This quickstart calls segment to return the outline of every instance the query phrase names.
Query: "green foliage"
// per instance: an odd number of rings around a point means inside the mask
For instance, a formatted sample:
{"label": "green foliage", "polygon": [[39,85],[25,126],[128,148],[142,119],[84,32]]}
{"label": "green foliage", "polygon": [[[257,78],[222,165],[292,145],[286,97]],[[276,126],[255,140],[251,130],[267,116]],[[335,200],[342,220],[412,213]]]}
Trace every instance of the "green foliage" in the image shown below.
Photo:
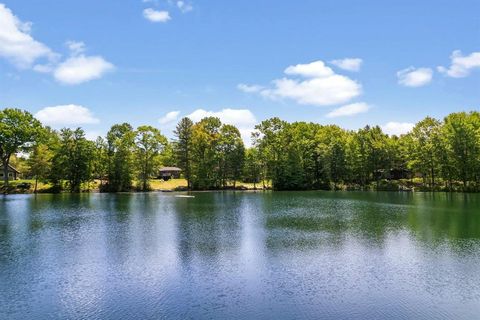
{"label": "green foliage", "polygon": [[127,191],[131,190],[134,173],[134,159],[135,133],[131,125],[127,123],[113,125],[107,135],[107,143],[108,165],[107,173],[108,181],[107,190],[113,192]]}
{"label": "green foliage", "polygon": [[424,183],[426,183],[426,179],[429,179],[430,187],[435,187],[435,179],[439,172],[441,164],[438,155],[442,153],[443,149],[441,137],[441,124],[438,120],[428,117],[416,124],[411,133],[410,133],[405,137],[407,154],[409,159],[408,164],[409,168],[416,172],[420,172],[425,179]]}
{"label": "green foliage", "polygon": [[35,142],[32,146],[31,151],[27,160],[28,168],[28,173],[35,181],[34,188],[34,192],[37,193],[38,182],[46,183],[52,175],[53,158],[59,151],[61,143],[60,138],[57,132],[46,126],[40,133]]}
{"label": "green foliage", "polygon": [[39,136],[42,129],[41,123],[32,116],[29,112],[18,109],[11,109],[7,108],[0,111],[0,159],[3,166],[4,174],[4,183],[6,187],[8,184],[8,167],[11,156],[18,152],[28,152],[32,144],[36,141]]}
{"label": "green foliage", "polygon": [[435,190],[440,188],[439,181],[445,181],[447,189],[453,189],[455,181],[462,181],[464,191],[478,190],[480,186],[480,117],[478,111],[469,113],[456,113],[448,116],[443,123],[431,118],[427,118],[417,124],[411,133],[400,137],[385,135],[379,126],[372,127],[367,126],[354,132],[344,130],[336,126],[322,126],[317,124],[300,122],[290,124],[275,118],[264,121],[256,127],[257,132],[253,137],[255,149],[260,154],[255,158],[263,160],[266,167],[267,178],[272,180],[273,188],[277,190],[336,188],[340,185],[358,185],[368,189],[373,181],[378,189],[384,188],[384,180],[396,175],[403,179],[417,174],[423,177],[423,186]]}
{"label": "green foliage", "polygon": [[186,117],[181,119],[176,128],[174,132],[176,139],[173,145],[173,149],[178,166],[184,171],[184,175],[188,185],[189,190],[191,186],[191,174],[192,140],[193,122],[188,118]]}
{"label": "green foliage", "polygon": [[285,158],[288,154],[290,146],[287,137],[287,128],[288,124],[278,118],[273,118],[261,122],[260,124],[255,127],[259,134],[254,136],[254,145],[259,151],[265,166],[265,178],[273,181],[273,188],[282,189],[286,188],[283,182],[287,180],[283,179],[285,173]]}
{"label": "green foliage", "polygon": [[379,181],[379,170],[387,170],[391,169],[391,164],[389,160],[388,136],[384,134],[379,126],[372,127],[367,126],[363,129],[359,129],[353,137],[353,148],[350,149],[353,158],[352,167],[353,167],[352,174],[353,180],[364,186],[370,181],[374,180]]}
{"label": "green foliage", "polygon": [[104,180],[108,177],[109,161],[108,145],[106,141],[102,137],[98,137],[95,142],[94,156],[92,162],[92,174],[94,179],[98,179],[100,183],[100,189],[103,190],[104,188]]}
{"label": "green foliage", "polygon": [[224,124],[221,128],[219,134],[219,141],[217,147],[221,185],[222,187],[226,187],[228,182],[233,182],[235,187],[236,180],[240,179],[244,163],[245,153],[244,145],[239,130],[233,126]]}
{"label": "green foliage", "polygon": [[134,150],[135,156],[135,163],[138,174],[139,184],[139,188],[144,191],[149,190],[149,179],[154,175],[158,168],[160,163],[160,155],[167,144],[167,139],[162,135],[158,129],[150,126],[141,126],[137,128],[135,139],[135,146]]}
{"label": "green foliage", "polygon": [[37,144],[33,147],[28,160],[28,162],[30,169],[29,173],[35,180],[34,192],[37,192],[38,181],[46,182],[48,178],[51,174],[52,164],[52,160],[54,156],[54,153],[47,144]]}
{"label": "green foliage", "polygon": [[220,136],[221,120],[215,117],[208,117],[203,119],[192,127],[192,150],[191,179],[192,187],[196,189],[209,189],[221,187],[220,161],[219,154],[217,147],[220,141]]}
{"label": "green foliage", "polygon": [[173,144],[168,142],[167,139],[164,146],[164,147],[162,151],[159,155],[159,164],[162,166],[167,166],[172,167],[177,166],[177,161]]}
{"label": "green foliage", "polygon": [[479,138],[480,128],[480,113],[476,112],[468,113],[463,112],[451,114],[445,118],[442,135],[445,140],[445,149],[447,156],[446,166],[450,167],[446,171],[452,175],[451,179],[462,181],[464,190],[468,190],[468,183],[479,183],[480,155],[480,142]]}
{"label": "green foliage", "polygon": [[[302,122],[289,123],[276,118],[266,120],[257,125],[252,135],[253,147],[246,149],[238,129],[232,125],[222,124],[219,118],[207,117],[194,124],[189,118],[182,118],[174,131],[175,139],[171,145],[158,129],[150,126],[139,126],[136,131],[127,123],[113,125],[105,139],[100,137],[94,142],[86,140],[82,129],[64,129],[59,132],[44,127],[27,112],[16,109],[5,109],[0,112],[0,155],[5,166],[11,160],[28,168],[27,173],[37,181],[49,183],[59,190],[66,185],[71,192],[79,192],[82,186],[94,179],[99,181],[100,189],[112,192],[130,191],[135,180],[141,190],[149,190],[149,180],[156,176],[160,166],[180,166],[188,183],[188,189],[204,189],[227,188],[242,180],[255,185],[268,181],[275,190],[342,189],[348,188],[403,189],[476,191],[480,191],[480,112],[463,112],[450,114],[441,121],[428,117],[416,124],[411,132],[399,137],[386,135],[379,126],[368,126],[355,131],[348,131],[336,126]],[[17,152],[29,153],[25,161],[15,156]]]}
{"label": "green foliage", "polygon": [[53,166],[51,172],[52,181],[56,186],[61,186],[61,180],[66,180],[67,185],[69,192],[80,192],[83,183],[88,182],[92,179],[92,163],[95,146],[93,142],[86,139],[83,129],[77,128],[76,130],[66,129],[62,129],[60,132],[60,146],[52,160]]}
{"label": "green foliage", "polygon": [[184,175],[188,182],[188,188],[201,189],[225,188],[230,184],[235,185],[236,181],[242,177],[245,154],[245,148],[239,130],[234,126],[221,123],[220,119],[213,117],[207,117],[194,124],[189,118],[183,118],[179,123],[174,133],[176,137],[174,144],[174,148],[178,164],[184,171]]}
{"label": "green foliage", "polygon": [[260,158],[258,149],[254,148],[250,148],[245,150],[245,155],[243,171],[243,175],[244,181],[250,183],[254,183],[254,188],[258,187],[256,186],[262,179],[262,163]]}

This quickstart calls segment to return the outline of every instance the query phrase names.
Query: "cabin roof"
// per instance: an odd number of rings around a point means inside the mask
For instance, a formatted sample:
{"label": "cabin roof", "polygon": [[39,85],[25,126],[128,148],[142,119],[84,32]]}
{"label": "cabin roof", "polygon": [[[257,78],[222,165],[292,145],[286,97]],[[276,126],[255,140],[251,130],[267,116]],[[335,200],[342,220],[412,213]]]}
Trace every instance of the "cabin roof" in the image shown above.
{"label": "cabin roof", "polygon": [[[9,164],[8,166],[10,170],[11,170],[17,173],[17,174],[20,173],[16,168]],[[3,164],[0,164],[0,170],[3,170]]]}
{"label": "cabin roof", "polygon": [[177,167],[164,167],[159,170],[161,172],[178,171],[182,171],[183,170]]}

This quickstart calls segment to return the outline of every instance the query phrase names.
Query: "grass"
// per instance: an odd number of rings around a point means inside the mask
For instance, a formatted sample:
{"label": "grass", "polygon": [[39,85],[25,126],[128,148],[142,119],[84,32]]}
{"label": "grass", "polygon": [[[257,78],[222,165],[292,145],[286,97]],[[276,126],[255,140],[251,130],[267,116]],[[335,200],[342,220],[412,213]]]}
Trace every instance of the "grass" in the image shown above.
{"label": "grass", "polygon": [[150,185],[153,190],[172,190],[179,187],[187,187],[187,181],[184,179],[171,179],[167,181],[165,181],[161,179],[153,179],[151,180],[150,181]]}
{"label": "grass", "polygon": [[[18,193],[33,193],[34,191],[35,184],[35,180],[31,179],[20,179],[18,180],[9,180],[9,192]],[[50,189],[52,185],[48,183],[44,183],[40,181],[38,181],[37,187],[37,191],[40,192],[45,192]],[[23,183],[27,183],[31,184],[29,189],[19,188],[16,186]],[[3,181],[0,185],[2,190],[4,187]]]}
{"label": "grass", "polygon": [[[167,181],[163,181],[162,179],[153,179],[151,180],[150,181],[150,185],[153,190],[173,190],[177,188],[187,187],[187,180],[185,179],[171,179]],[[236,187],[244,187],[248,189],[254,189],[254,184],[252,183],[247,183],[239,181],[236,182]],[[262,188],[262,183],[257,183],[256,186],[257,189]],[[269,186],[268,182],[265,186]]]}
{"label": "grass", "polygon": [[[35,179],[20,179],[18,180],[9,180],[9,193],[33,193],[35,188]],[[37,187],[37,193],[47,193],[52,192],[53,185],[50,183],[45,183],[38,180]],[[95,180],[87,184],[83,184],[82,189],[97,190],[99,186],[99,180]],[[20,188],[17,186],[23,183],[30,183],[30,188],[24,189],[26,188]],[[4,184],[0,182],[0,189],[3,190]]]}
{"label": "grass", "polygon": [[[160,179],[151,179],[150,182],[151,189],[155,191],[166,190],[174,190],[178,188],[187,188],[187,183],[186,179],[171,179],[167,181]],[[9,180],[9,193],[33,193],[35,185],[35,180],[31,179],[22,179],[18,180]],[[53,185],[49,183],[44,183],[38,180],[37,191],[39,193],[45,193],[50,192]],[[84,190],[97,191],[100,185],[99,180],[94,180],[87,185],[83,185],[82,188]],[[254,189],[254,184],[238,181],[236,183],[236,187],[239,188],[243,187],[250,190]],[[30,183],[30,189],[18,188],[17,186],[22,183]],[[261,182],[256,184],[256,189],[261,189],[263,185]],[[267,182],[265,184],[268,188],[271,183]],[[3,185],[0,181],[0,189],[3,189]],[[135,180],[132,184],[136,185]]]}

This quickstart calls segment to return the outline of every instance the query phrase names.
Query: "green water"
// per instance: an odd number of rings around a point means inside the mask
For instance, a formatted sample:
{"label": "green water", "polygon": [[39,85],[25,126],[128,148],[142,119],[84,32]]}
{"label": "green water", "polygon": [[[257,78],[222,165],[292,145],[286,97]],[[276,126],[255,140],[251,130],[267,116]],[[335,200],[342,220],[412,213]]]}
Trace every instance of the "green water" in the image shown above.
{"label": "green water", "polygon": [[11,195],[0,198],[0,319],[467,319],[480,319],[480,195],[457,194],[321,192],[236,193],[234,192],[194,193],[195,198],[178,198],[173,193],[52,195]]}

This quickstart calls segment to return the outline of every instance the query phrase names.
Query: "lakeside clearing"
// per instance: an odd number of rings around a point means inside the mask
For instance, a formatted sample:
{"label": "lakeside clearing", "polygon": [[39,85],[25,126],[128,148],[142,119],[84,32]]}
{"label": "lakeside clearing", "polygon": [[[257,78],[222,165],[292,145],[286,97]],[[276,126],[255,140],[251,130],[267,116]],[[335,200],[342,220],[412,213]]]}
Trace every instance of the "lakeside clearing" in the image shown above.
{"label": "lakeside clearing", "polygon": [[[182,178],[178,179],[163,180],[161,179],[152,179],[149,181],[150,187],[150,191],[187,191],[187,180]],[[18,180],[10,181],[9,186],[9,194],[23,194],[34,193],[35,180],[27,179],[20,179]],[[253,183],[249,183],[237,181],[236,186],[236,190],[262,190],[262,183],[257,183],[255,188]],[[50,183],[41,182],[39,181],[37,185],[37,193],[57,193],[52,191],[53,185]],[[85,192],[99,192],[100,188],[100,180],[95,180],[84,185]],[[271,183],[267,182],[265,184],[267,188],[270,188]],[[0,191],[4,186],[0,184]]]}

